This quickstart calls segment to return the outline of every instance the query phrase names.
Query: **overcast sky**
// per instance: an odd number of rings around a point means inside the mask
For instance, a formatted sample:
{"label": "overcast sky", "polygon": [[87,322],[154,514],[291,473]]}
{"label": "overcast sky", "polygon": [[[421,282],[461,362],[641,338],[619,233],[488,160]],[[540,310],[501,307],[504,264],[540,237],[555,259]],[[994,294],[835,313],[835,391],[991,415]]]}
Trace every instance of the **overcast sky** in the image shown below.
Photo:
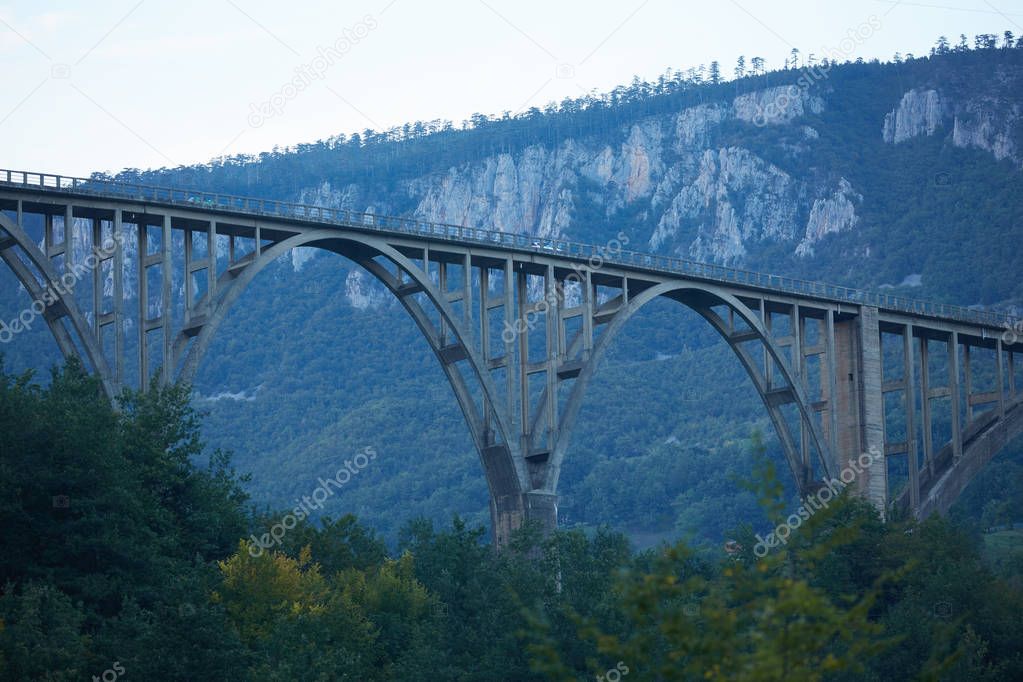
{"label": "overcast sky", "polygon": [[873,24],[868,38],[853,45],[852,57],[889,59],[895,52],[926,53],[938,35],[1023,32],[1023,0],[848,1],[795,2],[630,0],[452,0],[429,3],[415,0],[201,0],[105,0],[101,3],[0,0],[0,167],[74,174],[197,163],[224,154],[249,153],[369,128],[380,130],[409,121],[445,118],[459,122],[475,113],[512,112],[628,82],[636,75],[653,80],[668,67],[683,69],[718,59],[729,76],[739,55],[765,57],[768,68],[779,67],[793,46],[806,54],[842,50],[850,31]]}

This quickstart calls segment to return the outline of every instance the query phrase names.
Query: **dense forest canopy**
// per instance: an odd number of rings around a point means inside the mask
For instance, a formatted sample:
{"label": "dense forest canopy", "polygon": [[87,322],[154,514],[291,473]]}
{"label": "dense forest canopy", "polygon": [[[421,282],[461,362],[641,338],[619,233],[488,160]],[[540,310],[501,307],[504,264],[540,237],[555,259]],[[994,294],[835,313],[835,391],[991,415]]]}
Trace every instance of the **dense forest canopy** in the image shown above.
{"label": "dense forest canopy", "polygon": [[[785,545],[760,557],[752,527],[738,527],[730,551],[695,552],[681,544],[634,554],[623,536],[612,532],[559,531],[545,538],[527,526],[506,551],[496,553],[482,541],[483,531],[456,518],[443,530],[424,520],[407,524],[393,553],[351,516],[295,525],[271,551],[255,551],[249,538],[281,515],[253,513],[226,456],[204,454],[195,414],[180,388],[126,395],[117,411],[102,397],[99,385],[72,362],[43,389],[29,377],[0,373],[0,459],[3,530],[0,539],[0,678],[14,680],[128,679],[377,680],[573,680],[613,672],[638,680],[891,679],[1014,680],[1023,675],[1023,594],[1020,587],[1023,554],[985,544],[976,534],[941,519],[881,523],[869,504],[844,496],[812,517]],[[771,466],[762,462],[752,485],[770,517],[779,520],[788,512]]]}

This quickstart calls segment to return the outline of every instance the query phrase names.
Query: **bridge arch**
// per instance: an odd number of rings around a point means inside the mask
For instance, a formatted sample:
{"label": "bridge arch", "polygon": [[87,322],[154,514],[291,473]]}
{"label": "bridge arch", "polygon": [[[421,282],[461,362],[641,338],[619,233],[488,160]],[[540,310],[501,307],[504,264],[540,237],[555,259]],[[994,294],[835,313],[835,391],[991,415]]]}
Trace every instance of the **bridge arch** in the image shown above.
{"label": "bridge arch", "polygon": [[[355,233],[340,236],[334,230],[318,230],[297,234],[262,250],[236,276],[228,270],[221,275],[216,291],[222,295],[209,302],[210,312],[190,347],[185,332],[179,333],[174,345],[174,364],[181,367],[177,380],[190,384],[216,333],[242,294],[261,272],[275,260],[300,247],[320,249],[345,257],[375,277],[400,301],[417,326],[438,359],[454,392],[480,457],[492,498],[522,513],[521,502],[527,490],[523,465],[510,446],[508,418],[502,411],[493,378],[486,370],[468,330],[460,324],[456,314],[427,272],[380,237]],[[480,407],[474,399],[468,382],[453,357],[464,359],[483,394],[482,410],[491,409],[490,419],[485,419]],[[424,307],[407,291],[423,293],[433,307],[446,332],[439,330]],[[380,256],[393,266],[394,273],[379,261]],[[454,336],[451,343],[445,342],[445,333]]]}
{"label": "bridge arch", "polygon": [[[99,378],[108,397],[113,398],[115,393],[108,364],[85,318],[67,287],[60,285],[62,275],[57,273],[52,263],[28,235],[22,226],[0,212],[0,225],[9,237],[0,239],[0,256],[28,293],[33,305],[36,301],[47,303],[43,311],[33,310],[33,316],[42,316],[55,339],[62,354],[67,358],[74,357],[85,360]],[[18,248],[40,276],[35,275],[26,263],[14,252]],[[61,321],[66,317],[77,339],[73,338]],[[76,340],[84,351],[85,357],[81,357]],[[40,284],[39,277],[46,281],[45,285]]]}
{"label": "bridge arch", "polygon": [[[921,477],[921,498],[915,514],[922,519],[933,514],[945,515],[963,492],[989,462],[1007,446],[1023,437],[1023,402],[1018,401],[1006,407],[1004,416],[999,417],[995,410],[983,415],[964,433],[961,456],[956,457],[953,443],[948,443],[935,454],[933,466],[925,468]],[[902,514],[914,513],[911,507],[911,493],[908,486],[891,501],[892,508]]]}
{"label": "bridge arch", "polygon": [[[569,395],[559,429],[559,437],[554,447],[544,486],[552,493],[556,491],[560,472],[586,391],[604,354],[631,318],[646,305],[660,298],[666,298],[686,306],[703,317],[731,347],[746,371],[769,413],[785,453],[786,459],[800,493],[804,492],[812,479],[812,463],[803,460],[795,439],[774,395],[783,395],[770,385],[753,356],[742,344],[751,341],[759,341],[766,354],[767,362],[773,363],[786,383],[782,391],[789,392],[789,399],[794,402],[803,423],[807,425],[811,442],[818,455],[818,461],[824,476],[829,476],[829,458],[826,443],[812,415],[805,389],[789,365],[783,351],[771,337],[758,314],[729,292],[713,284],[665,282],[646,289],[634,297],[613,317],[604,333],[598,340],[589,359],[584,365]],[[745,329],[739,334],[730,319],[723,318],[713,309],[718,306],[724,306],[744,323]]]}

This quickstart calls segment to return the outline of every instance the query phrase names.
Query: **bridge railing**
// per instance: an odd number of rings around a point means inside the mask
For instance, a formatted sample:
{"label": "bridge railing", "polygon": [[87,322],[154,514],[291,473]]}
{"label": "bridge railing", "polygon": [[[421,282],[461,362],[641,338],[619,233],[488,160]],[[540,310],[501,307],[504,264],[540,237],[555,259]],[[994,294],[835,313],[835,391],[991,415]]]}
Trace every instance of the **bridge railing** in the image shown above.
{"label": "bridge railing", "polygon": [[350,227],[425,235],[435,238],[497,245],[580,259],[599,259],[606,262],[789,293],[799,294],[841,302],[870,305],[885,309],[996,327],[1009,327],[1015,321],[1001,313],[921,300],[900,296],[692,261],[675,257],[600,247],[590,244],[448,224],[429,222],[413,218],[378,215],[290,202],[193,190],[134,184],[100,178],[81,178],[41,173],[0,169],[0,185],[155,202],[272,217],[313,221]]}

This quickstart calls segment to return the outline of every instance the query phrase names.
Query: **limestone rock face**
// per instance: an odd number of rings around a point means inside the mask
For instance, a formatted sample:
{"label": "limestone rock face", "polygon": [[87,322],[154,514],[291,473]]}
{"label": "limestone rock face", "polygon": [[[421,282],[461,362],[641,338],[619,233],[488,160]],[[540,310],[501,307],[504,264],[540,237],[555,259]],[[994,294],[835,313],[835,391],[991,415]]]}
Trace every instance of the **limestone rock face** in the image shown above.
{"label": "limestone rock face", "polygon": [[568,227],[573,207],[572,189],[577,178],[575,142],[568,141],[554,151],[538,145],[528,147],[516,157],[506,153],[487,158],[484,162],[450,169],[444,174],[429,176],[412,181],[408,186],[409,195],[420,198],[413,215],[425,220],[544,236],[560,236]]}
{"label": "limestone rock face", "polygon": [[681,152],[705,149],[710,143],[711,132],[728,117],[729,113],[728,109],[721,105],[699,105],[681,111],[677,116],[675,122],[676,149]]}
{"label": "limestone rock face", "polygon": [[389,294],[382,285],[362,270],[353,270],[348,274],[345,284],[345,295],[351,305],[355,308],[361,310],[378,307],[385,304],[391,299]]}
{"label": "limestone rock face", "polygon": [[669,179],[691,177],[691,181],[681,183],[670,204],[664,212],[649,243],[653,250],[662,250],[665,245],[672,244],[687,225],[696,223],[696,237],[687,246],[678,245],[673,249],[676,254],[721,263],[735,263],[742,260],[749,242],[767,239],[791,240],[796,224],[797,205],[795,184],[787,174],[745,149],[732,147],[703,151],[693,169],[684,162]]}
{"label": "limestone rock face", "polygon": [[[389,194],[372,191],[370,183],[335,188],[327,183],[302,191],[300,200],[317,205],[363,211],[399,206],[402,212],[425,220],[529,234],[544,238],[564,238],[597,243],[621,231],[628,235],[632,246],[715,263],[739,264],[761,244],[780,242],[794,255],[812,254],[812,245],[824,234],[856,227],[856,194],[847,181],[823,177],[797,177],[751,150],[725,141],[723,128],[771,126],[785,135],[784,154],[804,154],[820,136],[803,122],[804,117],[824,111],[825,100],[799,87],[783,85],[741,94],[729,102],[691,105],[670,115],[650,116],[625,125],[613,133],[564,139],[556,144],[533,144],[511,152],[497,153],[404,181]],[[384,299],[378,285],[369,278],[353,275],[346,281],[346,295],[356,308],[372,307]],[[292,266],[301,268],[315,252],[292,254]]]}
{"label": "limestone rock face", "polygon": [[958,147],[982,149],[990,153],[997,160],[1009,159],[1019,165],[1023,163],[1014,140],[1013,132],[1021,118],[1019,105],[1006,103],[1003,99],[993,95],[982,95],[963,101],[952,101],[935,89],[925,90],[910,90],[904,94],[898,106],[886,115],[882,128],[882,136],[885,142],[896,144],[915,137],[935,135],[940,130],[951,131],[950,140],[953,145]]}
{"label": "limestone rock face", "polygon": [[[531,146],[515,157],[505,154],[412,182],[409,194],[422,197],[414,214],[421,218],[542,235],[572,237],[574,216],[584,180],[599,187],[599,196],[587,195],[585,201],[599,201],[610,219],[641,204],[641,215],[651,221],[652,234],[645,238],[650,249],[721,263],[738,263],[746,255],[748,242],[764,240],[793,241],[803,232],[800,216],[809,213],[813,199],[829,197],[829,190],[820,186],[808,204],[806,184],[745,148],[714,145],[722,124],[734,120],[753,125],[785,125],[807,114],[823,112],[824,100],[796,86],[780,86],[737,96],[730,104],[705,104],[685,108],[673,116],[649,118],[622,129],[620,145],[596,145],[592,139],[567,140],[554,150]],[[796,127],[798,141],[809,144],[819,136],[812,128]]]}
{"label": "limestone rock face", "polygon": [[325,181],[318,186],[301,190],[297,203],[313,205],[344,210],[360,210],[360,189],[355,183],[339,189],[332,187],[331,183]]}
{"label": "limestone rock face", "polygon": [[921,135],[933,135],[945,118],[945,106],[936,90],[912,90],[905,93],[896,109],[886,115],[883,126],[883,138],[885,142],[896,144]]}
{"label": "limestone rock face", "polygon": [[[334,187],[328,182],[324,182],[318,186],[304,189],[299,195],[298,203],[308,204],[328,208],[358,211],[365,209],[360,203],[361,197],[359,188],[355,183],[339,189]],[[301,247],[292,250],[285,258],[289,258],[295,271],[301,271],[307,263],[319,253],[318,249]]]}
{"label": "limestone rock face", "polygon": [[851,185],[845,178],[841,178],[835,192],[829,197],[815,200],[811,209],[803,240],[796,248],[796,254],[802,256],[813,255],[813,245],[826,235],[852,229],[857,223],[856,207],[864,198],[854,191]]}
{"label": "limestone rock face", "polygon": [[733,102],[734,116],[740,120],[759,125],[771,125],[786,124],[808,113],[819,113],[823,110],[824,102],[819,97],[810,95],[808,91],[795,85],[788,85],[759,90],[736,97]]}
{"label": "limestone rock face", "polygon": [[970,102],[965,111],[956,115],[953,125],[952,142],[959,147],[973,147],[988,151],[998,160],[1009,159],[1020,162],[1016,146],[1012,138],[1012,129],[1020,120],[1020,113],[1016,106],[1009,112],[999,115],[994,107],[981,102]]}
{"label": "limestone rock face", "polygon": [[[769,126],[784,138],[777,148],[790,157],[807,152],[820,136],[804,122],[805,117],[824,111],[825,100],[797,86],[778,86],[739,94],[730,101],[689,106],[667,115],[642,117],[609,132],[563,139],[555,144],[536,143],[507,152],[499,152],[401,181],[386,190],[369,180],[340,186],[325,182],[302,189],[293,198],[300,203],[365,213],[402,214],[430,221],[479,227],[546,238],[561,238],[600,243],[623,231],[632,247],[723,264],[739,265],[762,244],[781,243],[795,256],[813,254],[813,246],[823,235],[856,228],[858,195],[845,179],[796,175],[727,137],[729,130]],[[345,281],[344,294],[354,307],[366,310],[389,300],[382,286],[364,273],[353,271]],[[1009,143],[998,137],[999,126],[982,118],[963,119],[955,136],[963,144],[1011,151]],[[282,262],[299,272],[322,252],[301,247],[282,257]],[[127,244],[125,255],[128,264],[137,258],[137,245]],[[903,122],[903,137],[921,126]],[[88,243],[75,244],[75,252],[87,252]],[[175,293],[183,292],[183,282],[174,282]],[[125,278],[129,296],[134,280]],[[112,290],[112,277],[103,286]]]}

